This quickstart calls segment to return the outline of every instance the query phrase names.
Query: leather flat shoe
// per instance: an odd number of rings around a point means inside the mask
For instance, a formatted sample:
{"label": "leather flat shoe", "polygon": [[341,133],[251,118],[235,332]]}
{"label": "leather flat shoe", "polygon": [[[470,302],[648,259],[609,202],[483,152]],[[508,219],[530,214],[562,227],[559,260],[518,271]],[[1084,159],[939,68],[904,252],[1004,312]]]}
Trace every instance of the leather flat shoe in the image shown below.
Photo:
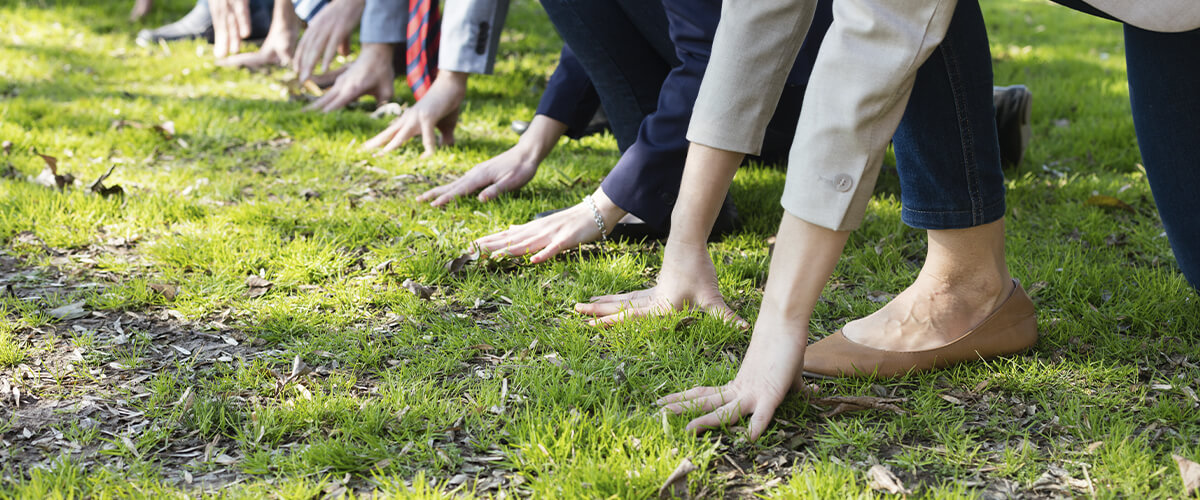
{"label": "leather flat shoe", "polygon": [[890,351],[873,348],[846,338],[841,330],[809,346],[805,356],[804,375],[817,378],[844,377],[865,377],[890,378],[947,367],[961,362],[984,359],[1021,352],[1033,346],[1038,338],[1036,315],[1032,301],[1018,282],[1014,279],[1014,288],[1009,297],[988,317],[977,326],[955,340],[941,347],[919,351]]}

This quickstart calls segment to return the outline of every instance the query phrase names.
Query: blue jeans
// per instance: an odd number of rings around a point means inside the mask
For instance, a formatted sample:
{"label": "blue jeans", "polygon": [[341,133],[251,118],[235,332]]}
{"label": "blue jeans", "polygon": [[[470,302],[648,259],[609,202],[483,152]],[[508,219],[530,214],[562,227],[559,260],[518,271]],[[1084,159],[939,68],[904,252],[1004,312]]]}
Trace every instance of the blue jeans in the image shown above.
{"label": "blue jeans", "polygon": [[[1179,267],[1192,287],[1200,291],[1200,30],[1180,33],[1158,33],[1124,25],[1127,72],[1132,112],[1140,152],[1154,199]],[[1054,0],[1061,4],[1099,17],[1112,18],[1077,0]]]}
{"label": "blue jeans", "polygon": [[936,230],[974,227],[1000,219],[1005,213],[1004,178],[1000,161],[992,88],[993,79],[986,27],[977,0],[965,0],[959,2],[944,40],[919,69],[905,113],[892,139],[901,186],[902,220],[911,227]]}

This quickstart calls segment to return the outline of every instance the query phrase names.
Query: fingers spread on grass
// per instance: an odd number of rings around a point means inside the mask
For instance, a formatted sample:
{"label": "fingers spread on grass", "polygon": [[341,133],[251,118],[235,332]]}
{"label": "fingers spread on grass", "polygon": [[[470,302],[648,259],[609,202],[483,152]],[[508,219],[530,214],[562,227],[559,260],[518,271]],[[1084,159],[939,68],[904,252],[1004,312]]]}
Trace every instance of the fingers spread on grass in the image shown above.
{"label": "fingers spread on grass", "polygon": [[436,125],[434,121],[425,119],[418,118],[421,130],[422,140],[424,148],[423,159],[430,156],[438,149]]}
{"label": "fingers spread on grass", "polygon": [[233,0],[231,3],[232,13],[236,23],[238,38],[238,42],[242,39],[249,38],[252,32],[251,20],[249,10],[249,0]]}
{"label": "fingers spread on grass", "polygon": [[751,440],[757,440],[766,430],[773,418],[773,415],[777,407],[775,405],[763,402],[760,402],[756,407],[749,422],[749,436]]}
{"label": "fingers spread on grass", "polygon": [[575,303],[575,310],[580,313],[596,316],[604,316],[617,313],[624,309],[648,305],[654,300],[649,290],[641,290],[636,292],[598,297],[593,297],[589,303]]}
{"label": "fingers spread on grass", "polygon": [[736,398],[731,401],[706,414],[691,420],[686,427],[690,431],[703,432],[720,428],[726,426],[736,424],[746,412],[743,408],[744,401],[740,398]]}
{"label": "fingers spread on grass", "polygon": [[659,304],[654,304],[642,306],[626,308],[614,314],[599,317],[588,321],[588,326],[607,327],[633,319],[637,318],[661,316],[670,312],[672,308]]}
{"label": "fingers spread on grass", "polygon": [[723,390],[709,395],[664,405],[663,409],[678,415],[687,412],[710,412],[728,403],[729,399]]}
{"label": "fingers spread on grass", "polygon": [[237,54],[218,60],[217,65],[224,67],[238,67],[255,68],[275,63],[270,53],[256,52],[241,54]]}
{"label": "fingers spread on grass", "polygon": [[709,396],[723,390],[723,387],[709,386],[701,386],[684,391],[673,393],[656,400],[655,404],[662,406],[683,401]]}
{"label": "fingers spread on grass", "polygon": [[710,315],[720,319],[728,324],[744,330],[750,327],[749,323],[739,315],[722,300],[715,304],[704,306],[704,310]]}

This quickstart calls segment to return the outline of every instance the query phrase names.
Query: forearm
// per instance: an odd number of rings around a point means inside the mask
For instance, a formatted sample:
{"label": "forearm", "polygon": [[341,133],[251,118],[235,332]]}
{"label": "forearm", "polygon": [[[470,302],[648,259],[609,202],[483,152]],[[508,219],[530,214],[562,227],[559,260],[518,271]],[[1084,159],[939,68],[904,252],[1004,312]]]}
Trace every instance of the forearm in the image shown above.
{"label": "forearm", "polygon": [[668,244],[685,245],[705,245],[737,169],[744,157],[741,153],[727,151],[693,143],[689,148],[679,193],[671,218],[672,224]]}
{"label": "forearm", "polygon": [[807,322],[811,317],[816,303],[825,285],[831,276],[849,236],[850,231],[836,231],[809,223],[785,211],[776,238],[775,249],[772,255],[760,316],[764,316],[768,313],[774,317]]}

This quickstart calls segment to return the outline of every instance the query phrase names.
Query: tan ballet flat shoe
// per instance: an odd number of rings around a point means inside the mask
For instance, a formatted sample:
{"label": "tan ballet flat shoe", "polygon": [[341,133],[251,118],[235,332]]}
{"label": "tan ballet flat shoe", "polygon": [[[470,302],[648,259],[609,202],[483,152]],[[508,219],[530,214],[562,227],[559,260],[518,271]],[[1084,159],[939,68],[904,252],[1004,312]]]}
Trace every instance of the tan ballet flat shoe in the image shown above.
{"label": "tan ballet flat shoe", "polygon": [[984,359],[1020,352],[1034,345],[1038,337],[1036,316],[1033,303],[1023,288],[1014,279],[1014,289],[1008,298],[988,317],[977,326],[955,340],[941,347],[919,351],[888,351],[869,347],[846,338],[841,330],[808,346],[805,356],[804,375],[818,378],[841,377],[866,377],[889,378],[947,367],[960,362]]}

